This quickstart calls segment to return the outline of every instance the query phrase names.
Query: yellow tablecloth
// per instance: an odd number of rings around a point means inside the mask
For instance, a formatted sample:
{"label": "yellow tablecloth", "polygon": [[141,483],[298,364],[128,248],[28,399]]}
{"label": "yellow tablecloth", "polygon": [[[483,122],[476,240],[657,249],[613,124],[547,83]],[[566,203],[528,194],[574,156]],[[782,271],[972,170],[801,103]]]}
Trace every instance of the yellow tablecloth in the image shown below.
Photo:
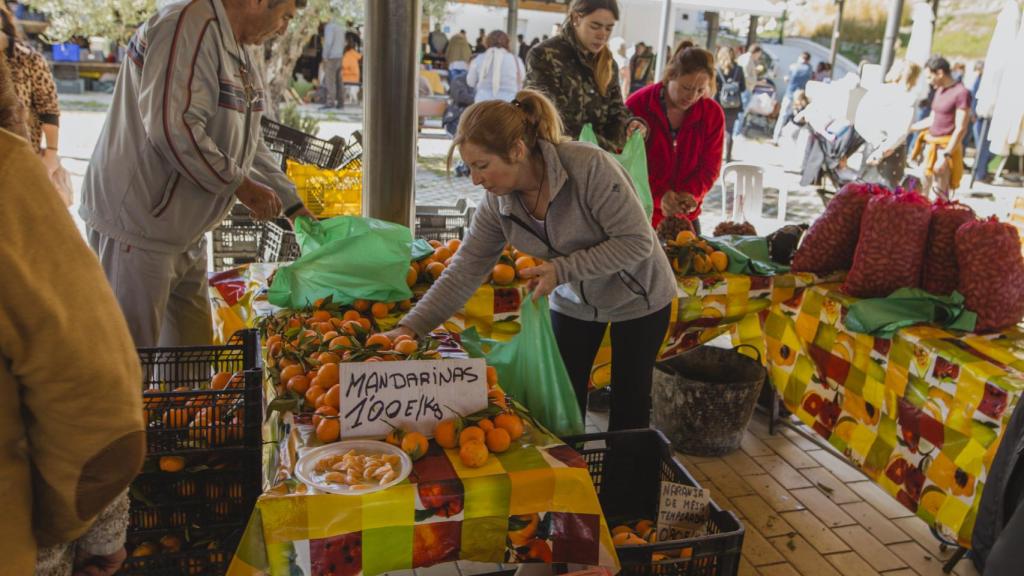
{"label": "yellow tablecloth", "polygon": [[771,379],[790,410],[911,511],[929,523],[956,537],[962,545],[969,545],[985,478],[998,444],[1000,434],[1024,388],[1024,331],[1014,328],[993,336],[953,333],[931,326],[914,326],[899,331],[891,340],[850,332],[842,323],[847,308],[855,299],[837,292],[838,285],[816,286],[744,323],[749,337],[761,322]]}

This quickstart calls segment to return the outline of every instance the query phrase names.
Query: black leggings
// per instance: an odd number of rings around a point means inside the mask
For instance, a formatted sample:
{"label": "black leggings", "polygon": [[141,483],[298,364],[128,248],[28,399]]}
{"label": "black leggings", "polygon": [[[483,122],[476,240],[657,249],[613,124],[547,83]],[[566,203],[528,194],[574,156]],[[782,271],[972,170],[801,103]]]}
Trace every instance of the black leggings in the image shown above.
{"label": "black leggings", "polygon": [[[618,430],[648,427],[650,419],[650,396],[654,364],[668,327],[671,313],[671,303],[660,310],[647,316],[631,320],[611,323],[612,365],[609,430]],[[606,330],[607,323],[575,319],[552,310],[551,315],[555,337],[572,383],[581,412],[585,417],[590,374],[594,360]]]}

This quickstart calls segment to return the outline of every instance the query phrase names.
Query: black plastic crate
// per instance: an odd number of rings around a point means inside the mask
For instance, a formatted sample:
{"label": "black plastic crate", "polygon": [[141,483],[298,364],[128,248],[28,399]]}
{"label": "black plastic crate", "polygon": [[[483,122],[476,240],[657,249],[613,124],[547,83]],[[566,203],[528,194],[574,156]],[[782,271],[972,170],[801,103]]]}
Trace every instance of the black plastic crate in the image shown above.
{"label": "black plastic crate", "polygon": [[[670,443],[659,430],[643,429],[581,435],[565,438],[566,444],[582,446],[580,453],[587,464],[606,518],[611,526],[643,519],[656,521],[660,495],[660,482],[664,480],[694,486],[700,486],[674,456]],[[643,545],[629,545],[616,548],[622,568],[620,574],[634,576],[698,576],[711,575],[732,576],[737,575],[744,533],[744,529],[735,515],[711,502],[705,536]],[[669,555],[669,559],[657,562],[651,558],[655,553]],[[680,558],[680,550],[690,549],[687,558]]]}
{"label": "black plastic crate", "polygon": [[271,152],[302,163],[315,165],[322,168],[334,170],[355,159],[349,155],[345,154],[351,148],[353,154],[357,152],[361,157],[361,146],[356,150],[352,144],[347,144],[344,139],[338,136],[325,140],[284,125],[263,116],[261,120],[261,126],[264,139]]}
{"label": "black plastic crate", "polygon": [[294,232],[286,221],[271,221],[264,224],[259,253],[259,261],[264,262],[290,262],[296,260],[300,255],[300,249]]}
{"label": "black plastic crate", "polygon": [[259,459],[233,456],[229,458],[222,456],[218,464],[215,459],[193,458],[183,470],[175,472],[158,471],[158,458],[150,459],[144,472],[134,480],[130,489],[131,504],[128,530],[140,538],[151,533],[155,538],[169,531],[199,528],[211,533],[222,533],[224,528],[235,528],[249,518],[261,490]]}
{"label": "black plastic crate", "polygon": [[444,241],[454,238],[461,239],[470,225],[475,209],[467,203],[466,199],[461,199],[453,206],[417,206],[415,214],[416,221],[415,225],[416,229],[415,234],[419,237]]}
{"label": "black plastic crate", "polygon": [[221,452],[243,450],[259,451],[261,447],[262,405],[262,372],[257,330],[246,330],[237,333],[229,345],[167,348],[143,348],[138,350],[143,372],[142,388],[147,426],[147,452],[150,456],[177,455],[199,452]]}
{"label": "black plastic crate", "polygon": [[[227,530],[207,531],[201,529],[181,530],[170,530],[160,534],[134,534],[129,531],[126,545],[129,555],[118,574],[124,576],[168,576],[199,575],[208,576],[226,574],[235,550],[244,532],[244,524]],[[179,538],[182,543],[182,550],[175,552],[161,549],[160,538],[167,535]]]}
{"label": "black plastic crate", "polygon": [[214,255],[238,255],[257,254],[262,228],[261,223],[249,219],[245,220],[232,218],[225,221],[212,232],[213,248]]}

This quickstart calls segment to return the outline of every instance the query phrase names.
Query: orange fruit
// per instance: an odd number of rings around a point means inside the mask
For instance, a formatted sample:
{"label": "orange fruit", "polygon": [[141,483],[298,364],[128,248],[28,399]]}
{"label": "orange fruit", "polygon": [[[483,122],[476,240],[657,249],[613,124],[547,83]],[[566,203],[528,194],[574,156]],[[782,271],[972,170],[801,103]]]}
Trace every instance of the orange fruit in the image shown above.
{"label": "orange fruit", "polygon": [[407,300],[400,301],[398,305],[399,309],[403,311],[407,311],[411,309],[412,307],[412,301],[408,299]]}
{"label": "orange fruit", "polygon": [[492,270],[492,279],[495,284],[506,285],[513,283],[516,276],[516,269],[507,264],[496,264]]}
{"label": "orange fruit", "polygon": [[351,339],[349,336],[341,335],[331,340],[328,347],[332,350],[344,347],[351,347],[353,344]]}
{"label": "orange fruit", "polygon": [[340,362],[340,357],[337,353],[328,351],[329,352],[322,352],[317,358],[317,360],[321,365],[329,363],[333,363],[336,364]]}
{"label": "orange fruit", "polygon": [[278,369],[283,369],[289,366],[298,364],[298,362],[291,358],[284,357],[279,360],[278,365]]}
{"label": "orange fruit", "polygon": [[654,524],[651,520],[645,520],[641,520],[636,523],[634,530],[638,535],[642,535],[652,528]]}
{"label": "orange fruit", "polygon": [[367,332],[371,330],[371,323],[369,319],[363,317],[358,320],[358,323],[364,332]]}
{"label": "orange fruit", "polygon": [[403,437],[401,443],[401,449],[409,455],[412,460],[417,460],[427,453],[428,447],[428,440],[423,434],[416,432],[410,432]]}
{"label": "orange fruit", "polygon": [[162,419],[164,427],[167,428],[178,429],[187,427],[190,419],[190,412],[188,408],[169,408],[164,414]]}
{"label": "orange fruit", "polygon": [[304,395],[310,386],[310,381],[308,377],[300,374],[292,377],[287,383],[286,385],[288,389],[300,395]]}
{"label": "orange fruit", "polygon": [[376,333],[368,337],[366,341],[366,346],[369,347],[377,346],[382,350],[390,350],[392,346],[392,343],[389,337],[382,333]]}
{"label": "orange fruit", "polygon": [[462,444],[459,453],[460,459],[465,466],[472,468],[477,468],[483,466],[487,461],[489,457],[489,453],[486,446],[480,441],[475,440]]}
{"label": "orange fruit", "polygon": [[494,423],[496,427],[505,429],[509,434],[512,440],[517,440],[524,434],[524,427],[522,419],[517,415],[509,413],[504,413],[494,417]]}
{"label": "orange fruit", "polygon": [[328,405],[325,405],[317,408],[312,419],[312,423],[314,427],[318,426],[319,422],[325,418],[323,417],[335,417],[339,415],[338,410]]}
{"label": "orange fruit", "polygon": [[342,331],[349,335],[359,335],[362,331],[362,324],[357,320],[351,320],[345,322],[342,327]]}
{"label": "orange fruit", "polygon": [[675,239],[675,243],[679,245],[684,245],[696,240],[696,236],[694,232],[689,230],[681,230],[677,235]]}
{"label": "orange fruit", "polygon": [[511,438],[508,432],[502,428],[495,428],[486,432],[486,446],[491,452],[498,453],[502,453],[509,449],[511,442]]}
{"label": "orange fruit", "polygon": [[389,312],[389,308],[387,304],[380,302],[375,302],[371,307],[371,311],[372,315],[376,318],[383,318],[387,316]]}
{"label": "orange fruit", "polygon": [[494,387],[496,388],[491,388],[488,392],[488,399],[490,404],[493,404],[503,409],[507,409],[507,404],[504,392],[500,388]]}
{"label": "orange fruit", "polygon": [[486,366],[486,379],[488,387],[492,387],[498,383],[498,376],[496,368],[492,366]]}
{"label": "orange fruit", "polygon": [[342,319],[343,323],[350,321],[357,321],[360,317],[361,319],[361,315],[358,311],[349,309],[343,314]]}
{"label": "orange fruit", "polygon": [[386,442],[395,446],[401,447],[402,441],[405,435],[405,431],[399,428],[393,427],[388,433],[385,438]]}
{"label": "orange fruit", "polygon": [[435,427],[434,434],[435,441],[443,448],[450,449],[454,448],[458,446],[458,437],[461,430],[461,424],[459,420],[455,419],[449,419],[441,422]]}
{"label": "orange fruit", "polygon": [[432,239],[428,241],[428,242],[431,246],[435,248],[435,249],[441,246],[442,246],[442,244],[439,240],[433,239]]}
{"label": "orange fruit", "polygon": [[432,262],[428,264],[426,270],[430,277],[434,280],[438,279],[444,271],[446,267],[443,263],[439,262]]}
{"label": "orange fruit", "polygon": [[182,471],[185,466],[185,459],[180,456],[162,456],[159,460],[159,468],[161,471],[174,473]]}
{"label": "orange fruit", "polygon": [[292,377],[304,374],[304,371],[300,365],[297,364],[288,366],[281,370],[280,377],[281,382],[286,383],[291,380]]}
{"label": "orange fruit", "polygon": [[493,422],[487,418],[484,418],[476,423],[477,426],[486,432],[495,429]]}
{"label": "orange fruit", "polygon": [[324,389],[317,385],[311,385],[307,390],[305,394],[305,399],[308,404],[314,407],[317,403],[317,400],[321,398],[325,393]]}
{"label": "orange fruit", "polygon": [[521,256],[515,260],[515,269],[517,273],[522,271],[524,269],[533,267],[537,265],[535,261],[532,257],[528,256]]}
{"label": "orange fruit", "polygon": [[336,419],[322,418],[316,428],[316,433],[317,437],[321,442],[328,443],[333,442],[338,440],[340,435],[340,422]]}
{"label": "orange fruit", "polygon": [[353,302],[352,306],[356,311],[361,312],[366,312],[370,307],[370,302],[366,300],[358,299]]}
{"label": "orange fruit", "polygon": [[454,255],[458,250],[461,246],[461,240],[456,238],[454,239],[449,239],[445,245],[448,250]]}
{"label": "orange fruit", "polygon": [[230,381],[233,374],[226,372],[220,372],[215,374],[211,381],[210,388],[214,390],[220,390],[226,388]]}
{"label": "orange fruit", "polygon": [[452,257],[452,252],[443,246],[435,249],[434,255],[435,261],[443,262],[448,259]]}
{"label": "orange fruit", "polygon": [[408,356],[409,355],[415,353],[418,349],[418,343],[412,340],[407,339],[399,341],[394,344],[394,350],[397,352]]}
{"label": "orange fruit", "polygon": [[406,277],[406,282],[408,287],[411,287],[415,285],[418,279],[419,273],[416,267],[410,265]]}
{"label": "orange fruit", "polygon": [[340,408],[340,384],[334,384],[325,394],[323,402],[323,406],[328,406],[336,409]]}
{"label": "orange fruit", "polygon": [[330,312],[323,310],[316,310],[311,317],[314,321],[319,322],[327,322],[330,320],[331,316]]}
{"label": "orange fruit", "polygon": [[462,445],[472,441],[477,441],[481,443],[485,442],[486,436],[484,430],[477,426],[468,426],[462,430],[459,436],[459,444]]}
{"label": "orange fruit", "polygon": [[728,267],[728,256],[724,252],[718,251],[710,253],[709,259],[714,270],[718,272],[724,272]]}
{"label": "orange fruit", "polygon": [[319,370],[317,376],[322,386],[329,387],[340,382],[339,368],[337,363],[324,363]]}

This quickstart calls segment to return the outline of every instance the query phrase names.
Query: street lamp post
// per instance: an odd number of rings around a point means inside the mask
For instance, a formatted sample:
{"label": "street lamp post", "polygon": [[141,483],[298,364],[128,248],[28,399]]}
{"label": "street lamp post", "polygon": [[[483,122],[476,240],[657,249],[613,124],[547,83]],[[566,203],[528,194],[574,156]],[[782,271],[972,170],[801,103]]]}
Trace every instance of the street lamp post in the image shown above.
{"label": "street lamp post", "polygon": [[883,79],[891,67],[894,59],[895,45],[898,33],[900,21],[903,9],[903,0],[891,0],[883,42],[881,60],[881,75]]}
{"label": "street lamp post", "polygon": [[841,25],[845,0],[834,0],[837,7],[837,13],[834,21],[831,42],[829,61],[830,64],[829,77],[833,78],[834,71],[836,63],[841,31]]}

